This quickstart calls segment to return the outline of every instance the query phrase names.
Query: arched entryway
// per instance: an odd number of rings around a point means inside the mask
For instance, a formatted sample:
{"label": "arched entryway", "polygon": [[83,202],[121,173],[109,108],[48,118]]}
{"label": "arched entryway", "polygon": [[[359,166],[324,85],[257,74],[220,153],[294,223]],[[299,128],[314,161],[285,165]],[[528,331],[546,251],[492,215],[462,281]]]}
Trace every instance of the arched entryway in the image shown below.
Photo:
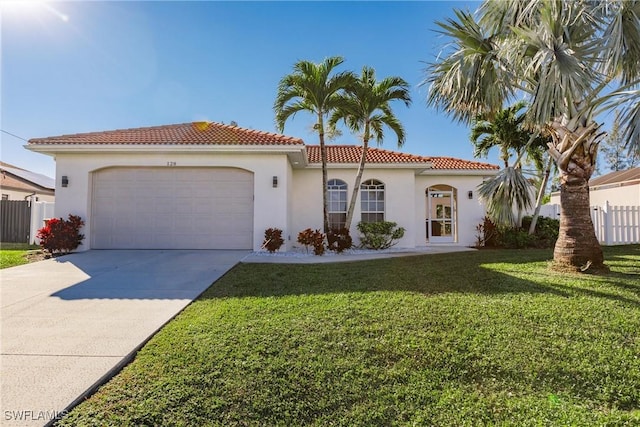
{"label": "arched entryway", "polygon": [[457,191],[454,187],[443,184],[427,187],[425,192],[426,200],[426,234],[428,243],[453,243],[457,241]]}

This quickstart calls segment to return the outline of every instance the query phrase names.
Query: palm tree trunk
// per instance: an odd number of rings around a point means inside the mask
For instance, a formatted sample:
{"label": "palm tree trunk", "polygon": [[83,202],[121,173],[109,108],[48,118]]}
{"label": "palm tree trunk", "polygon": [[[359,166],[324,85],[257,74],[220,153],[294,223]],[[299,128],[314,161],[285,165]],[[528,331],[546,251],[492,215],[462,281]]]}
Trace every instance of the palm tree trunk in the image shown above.
{"label": "palm tree trunk", "polygon": [[603,268],[604,259],[602,250],[596,237],[590,213],[589,189],[587,179],[574,179],[570,180],[561,186],[561,212],[559,236],[555,246],[554,255],[554,264],[561,266],[584,267],[590,262],[594,268]]}
{"label": "palm tree trunk", "polygon": [[328,191],[327,152],[324,137],[324,126],[322,114],[318,114],[318,128],[320,145],[322,176],[323,222],[323,229],[325,236],[329,234],[328,205]]}
{"label": "palm tree trunk", "polygon": [[606,269],[602,250],[596,237],[590,213],[590,203],[588,182],[595,168],[595,164],[599,142],[605,134],[598,131],[598,127],[594,122],[588,123],[583,119],[578,123],[571,121],[564,121],[559,118],[552,123],[554,131],[552,135],[554,142],[549,144],[549,152],[556,162],[560,171],[561,211],[559,235],[554,252],[554,266],[561,269],[568,268],[583,270],[591,266],[597,269]]}
{"label": "palm tree trunk", "polygon": [[542,179],[538,193],[534,212],[528,233],[530,235],[534,234],[542,204],[542,200],[544,196],[546,188],[550,174],[553,158],[549,157]]}
{"label": "palm tree trunk", "polygon": [[[350,230],[351,224],[356,203],[366,162],[366,157],[368,149],[368,138],[363,140],[363,147],[358,170],[355,180],[348,209],[346,218],[345,227],[348,230]],[[369,130],[365,128],[365,133]]]}

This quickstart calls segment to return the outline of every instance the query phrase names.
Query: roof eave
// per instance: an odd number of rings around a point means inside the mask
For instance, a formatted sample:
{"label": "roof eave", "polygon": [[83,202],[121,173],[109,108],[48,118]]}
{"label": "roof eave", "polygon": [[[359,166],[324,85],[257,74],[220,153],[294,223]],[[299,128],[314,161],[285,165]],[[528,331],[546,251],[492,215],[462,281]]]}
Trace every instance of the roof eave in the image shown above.
{"label": "roof eave", "polygon": [[148,144],[93,144],[31,144],[25,145],[25,148],[35,152],[48,154],[67,153],[99,153],[106,152],[110,153],[125,152],[129,153],[134,152],[226,152],[253,152],[260,153],[265,152],[269,153],[276,152],[302,152],[304,146],[301,144],[271,144],[267,145],[253,144]]}
{"label": "roof eave", "polygon": [[499,171],[499,169],[432,169],[423,171],[420,175],[424,176],[437,175],[441,175],[445,174],[449,175],[470,176],[491,176],[497,174]]}
{"label": "roof eave", "polygon": [[52,156],[59,154],[79,154],[102,153],[118,154],[127,153],[187,153],[244,154],[282,154],[287,155],[289,161],[294,168],[306,167],[307,163],[306,147],[302,144],[263,145],[237,144],[229,145],[215,144],[125,144],[29,144],[24,147],[32,151]]}
{"label": "roof eave", "polygon": [[[368,169],[406,169],[422,171],[429,169],[433,167],[432,163],[368,163],[364,166]],[[358,163],[328,163],[328,168],[335,169],[353,169],[358,168]],[[308,168],[321,169],[321,164],[319,163],[308,163]]]}

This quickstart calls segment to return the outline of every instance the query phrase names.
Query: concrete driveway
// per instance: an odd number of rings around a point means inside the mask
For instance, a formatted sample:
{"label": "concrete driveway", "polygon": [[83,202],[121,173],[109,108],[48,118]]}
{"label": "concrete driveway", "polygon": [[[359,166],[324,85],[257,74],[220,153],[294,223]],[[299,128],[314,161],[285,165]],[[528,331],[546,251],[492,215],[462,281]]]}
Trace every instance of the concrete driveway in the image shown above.
{"label": "concrete driveway", "polygon": [[16,426],[21,425],[31,426],[47,424],[75,400],[113,370],[119,368],[147,339],[227,271],[250,252],[246,251],[207,251],[95,250],[7,269],[0,270],[1,369],[2,373],[0,425]]}

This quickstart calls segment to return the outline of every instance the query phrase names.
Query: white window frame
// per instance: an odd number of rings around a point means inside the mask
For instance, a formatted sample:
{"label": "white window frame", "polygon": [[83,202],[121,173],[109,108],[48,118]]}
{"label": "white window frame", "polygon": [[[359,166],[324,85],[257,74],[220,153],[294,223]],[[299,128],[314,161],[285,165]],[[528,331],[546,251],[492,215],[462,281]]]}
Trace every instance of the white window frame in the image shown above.
{"label": "white window frame", "polygon": [[348,189],[347,183],[345,181],[338,179],[331,179],[327,181],[328,197],[328,220],[330,229],[339,229],[344,228],[346,224]]}
{"label": "white window frame", "polygon": [[361,221],[366,223],[375,222],[380,222],[385,221],[385,210],[386,206],[385,193],[386,188],[384,183],[376,179],[370,179],[363,182],[360,186],[361,214]]}

